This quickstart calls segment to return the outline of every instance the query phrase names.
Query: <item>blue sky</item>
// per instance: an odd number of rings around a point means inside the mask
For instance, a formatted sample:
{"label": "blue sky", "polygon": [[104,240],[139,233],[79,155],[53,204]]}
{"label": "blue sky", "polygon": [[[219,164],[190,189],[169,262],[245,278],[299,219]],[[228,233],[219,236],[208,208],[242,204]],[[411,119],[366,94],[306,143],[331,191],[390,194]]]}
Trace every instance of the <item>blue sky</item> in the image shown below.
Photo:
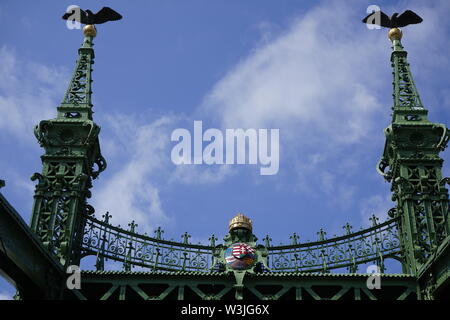
{"label": "blue sky", "polygon": [[[113,216],[112,223],[124,226],[133,219],[138,223],[138,231],[151,233],[156,226],[164,227],[166,239],[181,240],[181,234],[187,231],[192,235],[191,241],[205,243],[212,232],[222,238],[233,215],[240,211],[254,219],[254,233],[260,238],[270,234],[275,243],[288,243],[290,233],[297,232],[301,241],[315,240],[321,227],[331,236],[343,233],[342,227],[347,221],[357,229],[368,226],[368,217],[374,213],[383,220],[391,206],[389,186],[376,172],[375,166],[382,153],[384,144],[383,130],[390,122],[391,90],[390,46],[385,30],[368,30],[359,20],[365,16],[367,5],[375,4],[388,13],[412,9],[424,18],[424,23],[405,28],[403,41],[417,86],[432,121],[448,124],[450,119],[450,81],[449,77],[450,5],[447,1],[293,1],[254,0],[209,1],[205,0],[116,1],[81,1],[32,1],[3,0],[0,4],[0,134],[0,178],[6,180],[7,186],[1,190],[27,222],[30,218],[34,185],[29,178],[34,172],[40,172],[40,149],[32,133],[33,126],[43,119],[53,118],[69,81],[83,36],[79,30],[68,30],[60,18],[67,6],[74,4],[96,11],[107,4],[122,14],[123,20],[98,26],[98,36],[94,39],[96,56],[93,77],[94,120],[102,127],[100,142],[108,167],[94,183],[92,203],[99,218],[107,209]],[[193,130],[193,120],[202,120],[204,128],[280,128],[280,169],[276,176],[260,176],[258,166],[242,165],[209,166],[205,165],[175,166],[170,159],[171,148],[170,133],[177,128]],[[0,285],[0,298],[10,296],[13,290],[2,281]],[[450,173],[444,164],[444,176]],[[448,151],[441,155],[447,161]]]}

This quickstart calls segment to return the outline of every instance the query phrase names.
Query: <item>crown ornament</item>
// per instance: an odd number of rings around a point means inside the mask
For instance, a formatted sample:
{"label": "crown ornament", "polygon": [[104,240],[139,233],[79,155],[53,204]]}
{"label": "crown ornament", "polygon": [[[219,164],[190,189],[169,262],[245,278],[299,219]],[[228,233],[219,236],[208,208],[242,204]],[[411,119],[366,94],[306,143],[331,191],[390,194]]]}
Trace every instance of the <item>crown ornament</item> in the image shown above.
{"label": "crown ornament", "polygon": [[229,221],[229,231],[230,231],[237,228],[242,228],[252,231],[252,220],[247,217],[241,213],[239,213]]}

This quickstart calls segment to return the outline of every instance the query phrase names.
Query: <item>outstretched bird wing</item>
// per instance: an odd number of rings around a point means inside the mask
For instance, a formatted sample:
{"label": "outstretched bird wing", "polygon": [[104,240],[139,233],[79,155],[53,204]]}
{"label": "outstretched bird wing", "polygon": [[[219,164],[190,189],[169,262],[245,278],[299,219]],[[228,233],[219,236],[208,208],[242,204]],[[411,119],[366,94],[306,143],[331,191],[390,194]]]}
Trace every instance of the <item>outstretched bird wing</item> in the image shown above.
{"label": "outstretched bird wing", "polygon": [[[66,12],[62,17],[62,19],[67,20],[74,20],[79,22],[83,24],[89,24],[88,14],[85,11],[78,7],[79,8],[74,8],[70,11],[72,12]],[[79,15],[77,14],[76,10],[79,10]]]}
{"label": "outstretched bird wing", "polygon": [[404,27],[410,24],[417,24],[422,22],[423,20],[422,18],[412,11],[411,10],[407,10],[397,17],[397,21],[396,26],[399,27]]}
{"label": "outstretched bird wing", "polygon": [[367,16],[361,21],[364,23],[371,24],[375,24],[384,27],[390,28],[391,26],[391,22],[390,18],[386,14],[381,11],[375,11]]}
{"label": "outstretched bird wing", "polygon": [[104,23],[110,21],[120,20],[122,17],[121,15],[112,9],[108,7],[104,7],[99,11],[95,14],[94,24],[99,24]]}

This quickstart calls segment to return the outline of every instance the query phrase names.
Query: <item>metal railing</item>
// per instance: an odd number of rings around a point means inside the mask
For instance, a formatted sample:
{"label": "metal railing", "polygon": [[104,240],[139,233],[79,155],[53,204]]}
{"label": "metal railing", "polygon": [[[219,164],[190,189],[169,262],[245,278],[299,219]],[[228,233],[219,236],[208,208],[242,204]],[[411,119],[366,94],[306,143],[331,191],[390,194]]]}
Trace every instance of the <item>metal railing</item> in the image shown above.
{"label": "metal railing", "polygon": [[[189,243],[190,234],[184,233],[182,242],[169,241],[162,238],[163,231],[159,227],[155,232],[155,237],[135,233],[135,222],[129,223],[130,229],[126,231],[119,226],[114,226],[109,223],[110,216],[106,213],[104,222],[92,217],[87,218],[81,250],[82,256],[97,255],[97,269],[104,270],[104,259],[109,259],[122,262],[125,270],[131,270],[132,266],[140,266],[150,270],[173,271],[195,271],[206,272],[218,269],[213,264],[213,256],[217,239],[212,235],[209,245],[193,244]],[[270,245],[271,239],[267,236],[263,240],[268,251],[268,267],[271,272],[288,272],[292,271],[311,272],[327,272],[331,270],[346,267],[349,272],[356,272],[358,265],[374,261],[384,272],[384,259],[389,258],[401,259],[401,249],[397,227],[397,219],[392,219],[379,224],[373,216],[373,226],[357,232],[350,232],[350,225],[345,225],[346,235],[325,239],[326,234],[322,229],[319,233],[319,241],[298,243],[298,237],[295,233],[291,236],[292,244],[275,246]]]}
{"label": "metal railing", "polygon": [[370,262],[376,263],[380,268],[382,273],[384,270],[384,260],[387,258],[394,258],[401,261],[401,250],[397,227],[397,219],[392,219],[380,224],[377,224],[367,229],[352,233],[349,232],[343,236],[326,239],[324,237],[323,231],[319,232],[321,239],[315,242],[310,242],[280,246],[269,246],[268,266],[273,271],[287,271],[324,272],[334,269],[347,267],[349,272],[357,272],[358,265]]}

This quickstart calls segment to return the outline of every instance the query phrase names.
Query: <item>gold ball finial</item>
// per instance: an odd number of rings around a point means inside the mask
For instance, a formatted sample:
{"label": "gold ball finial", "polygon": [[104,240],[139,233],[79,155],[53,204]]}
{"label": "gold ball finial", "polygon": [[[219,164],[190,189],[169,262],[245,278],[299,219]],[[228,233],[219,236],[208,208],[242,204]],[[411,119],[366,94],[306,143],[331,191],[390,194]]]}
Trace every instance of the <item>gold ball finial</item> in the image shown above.
{"label": "gold ball finial", "polygon": [[89,37],[96,37],[97,32],[95,26],[93,25],[87,25],[83,28],[83,32],[84,36]]}
{"label": "gold ball finial", "polygon": [[402,32],[400,28],[391,28],[388,33],[388,38],[392,41],[397,40],[401,40],[402,36]]}
{"label": "gold ball finial", "polygon": [[229,221],[229,231],[230,231],[237,228],[242,228],[252,231],[252,220],[240,213],[239,213]]}

